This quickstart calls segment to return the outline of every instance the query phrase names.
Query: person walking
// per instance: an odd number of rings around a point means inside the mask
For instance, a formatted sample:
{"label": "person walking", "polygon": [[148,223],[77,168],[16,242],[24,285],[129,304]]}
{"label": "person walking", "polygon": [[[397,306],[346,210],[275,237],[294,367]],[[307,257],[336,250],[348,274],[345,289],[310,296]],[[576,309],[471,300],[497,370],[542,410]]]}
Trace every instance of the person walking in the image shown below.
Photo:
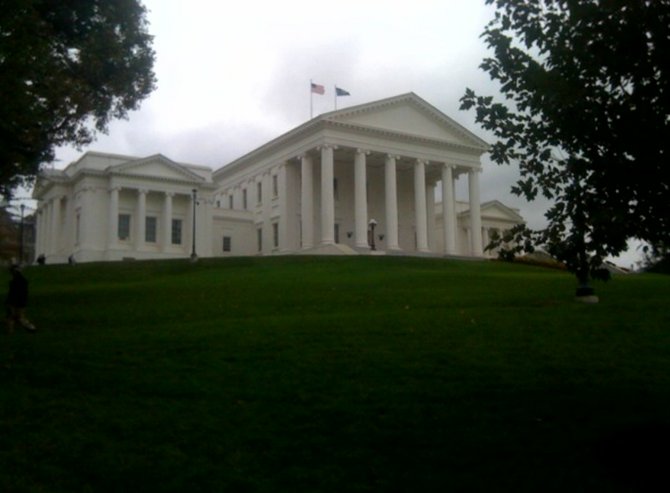
{"label": "person walking", "polygon": [[7,310],[7,327],[9,332],[12,333],[16,324],[24,328],[30,332],[35,332],[36,328],[26,317],[26,311],[28,296],[28,280],[23,276],[19,264],[13,264],[10,269],[11,277],[9,285],[9,290],[6,302]]}

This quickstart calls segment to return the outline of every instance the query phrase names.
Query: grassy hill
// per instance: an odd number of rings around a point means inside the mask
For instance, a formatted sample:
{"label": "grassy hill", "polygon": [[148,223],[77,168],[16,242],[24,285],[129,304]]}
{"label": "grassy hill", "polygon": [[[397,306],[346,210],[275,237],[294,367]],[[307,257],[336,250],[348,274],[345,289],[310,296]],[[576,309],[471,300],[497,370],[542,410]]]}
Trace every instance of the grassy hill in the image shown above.
{"label": "grassy hill", "polygon": [[38,334],[17,333],[0,337],[0,492],[143,491],[320,492],[441,491],[641,491],[666,478],[667,443],[670,438],[670,347],[669,278],[649,274],[620,277],[596,287],[602,303],[588,306],[573,301],[574,279],[561,271],[498,263],[407,258],[276,257],[217,260],[127,263],[32,267],[25,272],[31,283],[30,316],[40,330]]}

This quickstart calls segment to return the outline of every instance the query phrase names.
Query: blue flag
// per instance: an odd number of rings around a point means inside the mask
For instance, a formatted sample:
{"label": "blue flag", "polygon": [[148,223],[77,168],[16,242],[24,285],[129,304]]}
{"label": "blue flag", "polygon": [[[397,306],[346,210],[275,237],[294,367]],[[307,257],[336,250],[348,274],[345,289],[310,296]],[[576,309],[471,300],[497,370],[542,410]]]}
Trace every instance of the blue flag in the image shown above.
{"label": "blue flag", "polygon": [[336,96],[349,96],[350,94],[349,92],[336,86],[335,89],[336,92]]}

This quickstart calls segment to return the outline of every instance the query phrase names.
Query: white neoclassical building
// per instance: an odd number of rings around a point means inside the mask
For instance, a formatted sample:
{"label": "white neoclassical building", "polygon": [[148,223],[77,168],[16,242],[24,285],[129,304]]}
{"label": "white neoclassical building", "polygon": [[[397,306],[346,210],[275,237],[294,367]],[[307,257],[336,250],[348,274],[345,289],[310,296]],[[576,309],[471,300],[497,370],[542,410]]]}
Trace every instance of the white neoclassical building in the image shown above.
{"label": "white neoclassical building", "polygon": [[[234,255],[395,253],[402,254],[482,256],[492,230],[502,231],[524,221],[518,212],[496,201],[480,203],[479,187],[480,159],[489,145],[415,94],[411,93],[323,114],[213,172],[207,167],[175,162],[160,154],[142,158],[89,152],[62,170],[46,170],[37,180],[33,197],[38,200],[36,254],[45,256],[48,263],[65,262],[71,256],[78,261],[92,261],[189,257],[193,252],[202,257]],[[467,180],[468,200],[456,201],[456,181]]]}

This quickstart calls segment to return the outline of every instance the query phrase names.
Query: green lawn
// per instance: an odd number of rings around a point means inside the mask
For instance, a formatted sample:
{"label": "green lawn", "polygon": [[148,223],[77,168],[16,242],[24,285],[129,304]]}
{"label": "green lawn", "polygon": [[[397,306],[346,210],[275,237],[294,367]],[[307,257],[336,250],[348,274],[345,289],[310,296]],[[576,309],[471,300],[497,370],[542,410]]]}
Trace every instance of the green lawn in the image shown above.
{"label": "green lawn", "polygon": [[40,330],[36,335],[21,332],[0,336],[0,492],[160,491],[249,492],[644,491],[655,480],[666,481],[670,433],[670,277],[632,274],[595,287],[602,301],[597,306],[575,303],[573,277],[558,271],[499,263],[391,257],[275,257],[199,261],[195,266],[185,261],[32,267],[25,271],[31,283],[30,316]]}

